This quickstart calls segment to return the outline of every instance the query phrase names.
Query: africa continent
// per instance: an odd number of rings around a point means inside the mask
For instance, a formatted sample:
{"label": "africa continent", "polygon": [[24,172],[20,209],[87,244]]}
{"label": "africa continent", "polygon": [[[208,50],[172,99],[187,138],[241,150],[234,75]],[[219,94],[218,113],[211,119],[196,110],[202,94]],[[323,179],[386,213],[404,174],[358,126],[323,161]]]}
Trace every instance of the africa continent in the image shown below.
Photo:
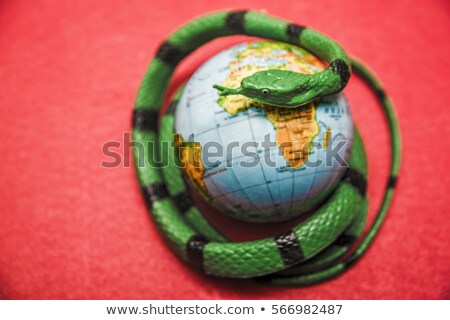
{"label": "africa continent", "polygon": [[[262,108],[265,112],[265,116],[273,125],[276,131],[276,143],[278,147],[282,152],[291,169],[301,167],[307,161],[314,137],[319,134],[319,126],[316,117],[316,101],[301,107],[292,109],[275,107],[252,100],[242,95],[220,96],[218,102],[221,107],[229,113],[233,115],[246,110],[251,107]],[[314,73],[311,65],[322,70],[325,67],[319,59],[305,51],[301,51],[302,57],[291,50],[291,46],[286,45],[285,50],[274,56],[279,59],[283,59],[287,63],[279,65],[270,65],[263,67],[250,64],[241,65],[242,59],[256,53],[269,56],[273,54],[273,50],[279,49],[282,44],[269,42],[260,42],[257,46],[249,47],[237,56],[237,59],[230,62],[228,66],[231,70],[226,78],[221,84],[223,87],[235,88],[239,86],[242,79],[258,71],[270,69],[280,69],[289,70],[301,73],[310,74]]]}

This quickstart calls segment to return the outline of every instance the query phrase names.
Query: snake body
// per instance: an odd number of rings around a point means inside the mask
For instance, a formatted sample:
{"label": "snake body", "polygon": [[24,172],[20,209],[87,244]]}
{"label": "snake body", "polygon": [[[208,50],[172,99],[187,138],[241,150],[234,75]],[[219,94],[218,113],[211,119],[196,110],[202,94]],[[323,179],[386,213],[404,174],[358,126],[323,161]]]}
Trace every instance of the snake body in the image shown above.
{"label": "snake body", "polygon": [[[138,93],[133,116],[133,140],[141,144],[148,158],[143,160],[135,153],[136,170],[144,198],[159,229],[175,253],[183,260],[208,275],[237,278],[253,278],[284,285],[309,284],[324,280],[342,273],[365,253],[378,231],[386,215],[391,202],[400,164],[400,140],[398,124],[392,104],[375,76],[359,62],[350,60],[339,45],[319,32],[256,12],[248,11],[213,13],[192,21],[172,34],[159,48],[145,76]],[[356,130],[348,169],[341,182],[327,201],[312,215],[291,230],[277,236],[246,242],[232,242],[212,226],[203,216],[192,200],[183,181],[182,174],[174,164],[174,152],[163,152],[153,155],[152,143],[159,144],[159,150],[173,141],[173,107],[178,99],[176,95],[169,110],[161,119],[158,132],[159,113],[171,77],[178,63],[186,56],[200,46],[215,38],[234,34],[243,34],[281,41],[300,46],[328,62],[328,68],[314,75],[306,77],[298,74],[278,74],[272,70],[255,74],[241,82],[241,88],[231,89],[215,86],[224,94],[244,94],[255,100],[284,107],[292,107],[343,90],[350,76],[350,64],[375,93],[387,118],[391,137],[391,169],[382,204],[369,230],[354,249],[350,249],[362,233],[367,215],[367,162],[362,140]],[[282,84],[296,78],[291,87]],[[267,95],[263,89],[271,91]]]}

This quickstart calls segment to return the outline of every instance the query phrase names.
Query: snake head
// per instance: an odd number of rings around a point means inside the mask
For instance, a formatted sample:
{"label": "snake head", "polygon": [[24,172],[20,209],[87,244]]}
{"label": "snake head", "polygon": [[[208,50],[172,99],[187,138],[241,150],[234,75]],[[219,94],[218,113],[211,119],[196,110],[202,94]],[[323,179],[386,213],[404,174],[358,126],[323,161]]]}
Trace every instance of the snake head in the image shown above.
{"label": "snake head", "polygon": [[292,108],[306,104],[318,98],[318,93],[311,84],[317,82],[313,75],[303,74],[285,70],[271,69],[269,70],[259,71],[241,80],[240,88],[228,88],[218,85],[212,87],[220,91],[219,95],[224,96],[240,94],[255,101],[267,104],[281,107]]}
{"label": "snake head", "polygon": [[219,95],[221,96],[225,96],[232,95],[241,94],[242,92],[241,88],[237,88],[235,89],[231,88],[227,88],[219,85],[213,85],[213,88],[217,89],[219,91]]}

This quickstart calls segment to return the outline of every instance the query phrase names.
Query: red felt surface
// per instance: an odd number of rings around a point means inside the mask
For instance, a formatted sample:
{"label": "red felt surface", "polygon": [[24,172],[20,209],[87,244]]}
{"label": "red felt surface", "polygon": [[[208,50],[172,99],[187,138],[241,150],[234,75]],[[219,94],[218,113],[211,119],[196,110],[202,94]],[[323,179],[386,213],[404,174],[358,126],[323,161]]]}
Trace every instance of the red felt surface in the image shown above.
{"label": "red felt surface", "polygon": [[[448,104],[450,100],[449,61],[450,5],[447,0],[401,1],[242,1],[238,3],[223,0],[193,1],[43,1],[3,0],[0,4],[0,131],[2,139],[0,143],[0,297],[10,299],[47,298],[102,299],[132,298],[249,299],[343,299],[450,298],[450,282],[449,151],[450,118]],[[370,251],[356,266],[339,278],[319,285],[303,288],[273,288],[207,278],[192,271],[169,251],[146,212],[133,169],[121,166],[113,169],[102,168],[101,146],[108,141],[121,141],[123,133],[129,131],[132,105],[139,85],[149,61],[158,45],[169,33],[186,21],[209,11],[230,8],[266,9],[270,13],[323,31],[341,43],[348,52],[366,61],[379,74],[396,104],[403,134],[404,158],[395,201],[383,228]],[[374,99],[355,77],[346,90],[368,151],[370,164],[369,191],[372,213],[379,202],[387,170],[388,154],[386,128]],[[176,77],[178,82],[205,58],[239,39],[217,41],[197,53],[182,65]],[[228,219],[217,219],[217,225],[230,225]],[[243,228],[238,226],[233,235],[238,235]]]}

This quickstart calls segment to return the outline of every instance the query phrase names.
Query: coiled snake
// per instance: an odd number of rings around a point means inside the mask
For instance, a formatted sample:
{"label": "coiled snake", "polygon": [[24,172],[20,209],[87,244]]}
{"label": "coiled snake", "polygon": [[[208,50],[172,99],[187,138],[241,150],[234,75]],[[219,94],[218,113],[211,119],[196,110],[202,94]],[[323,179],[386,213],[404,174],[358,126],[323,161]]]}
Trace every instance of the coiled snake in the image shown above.
{"label": "coiled snake", "polygon": [[[282,285],[310,284],[328,279],[343,272],[365,253],[379,230],[390,206],[399,170],[401,149],[398,123],[390,100],[374,75],[359,62],[349,59],[341,46],[317,31],[253,11],[236,11],[210,14],[192,21],[173,33],[159,48],[145,75],[137,96],[133,117],[133,140],[143,145],[148,159],[140,162],[135,152],[136,170],[143,194],[155,222],[172,249],[180,258],[208,275],[236,278],[255,278]],[[158,132],[159,113],[171,77],[178,63],[187,55],[202,45],[216,37],[241,34],[281,41],[302,47],[329,63],[326,69],[313,75],[302,75],[297,73],[272,70],[259,72],[242,80],[240,88],[233,89],[215,86],[222,95],[243,94],[255,100],[283,107],[293,107],[342,90],[350,77],[351,69],[361,77],[376,95],[388,122],[391,139],[391,159],[390,174],[381,205],[367,233],[358,242],[358,238],[363,232],[368,209],[366,192],[367,164],[363,143],[356,130],[348,170],[343,179],[331,196],[316,212],[291,230],[277,236],[246,242],[231,242],[211,225],[202,215],[190,197],[180,171],[173,163],[174,153],[160,152],[164,165],[153,159],[151,143],[162,145],[173,140],[173,107],[161,118]],[[356,248],[350,249],[357,240],[358,244]]]}

